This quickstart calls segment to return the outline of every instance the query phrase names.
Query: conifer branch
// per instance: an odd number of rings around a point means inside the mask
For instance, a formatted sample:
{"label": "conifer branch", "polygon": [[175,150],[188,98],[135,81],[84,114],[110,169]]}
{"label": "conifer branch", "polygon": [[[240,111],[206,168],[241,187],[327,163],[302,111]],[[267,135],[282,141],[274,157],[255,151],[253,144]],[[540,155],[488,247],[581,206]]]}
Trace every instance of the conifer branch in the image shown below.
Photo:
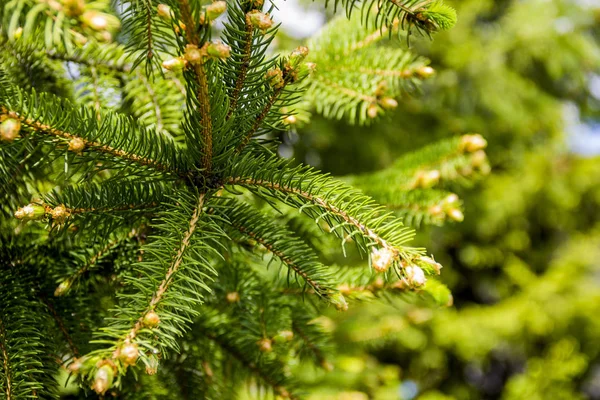
{"label": "conifer branch", "polygon": [[293,320],[292,325],[292,331],[300,336],[300,337],[305,344],[313,355],[314,357],[321,366],[324,367],[327,365],[327,360],[323,352],[308,336],[304,331],[300,325],[296,320]]}
{"label": "conifer branch", "polygon": [[318,74],[314,81],[323,86],[327,88],[333,88],[342,94],[351,97],[370,103],[373,103],[377,101],[376,97],[357,92],[357,91],[344,87],[335,82],[329,80]]}
{"label": "conifer branch", "polygon": [[264,180],[248,178],[234,177],[226,179],[226,184],[237,185],[247,187],[260,187],[286,194],[291,194],[296,195],[311,203],[317,205],[341,218],[346,222],[354,226],[363,234],[382,247],[389,250],[396,256],[400,255],[400,250],[389,244],[386,240],[379,236],[376,232],[365,225],[356,218],[350,215],[341,209],[323,199],[308,192],[295,187]]}
{"label": "conifer branch", "polygon": [[182,239],[181,244],[165,275],[165,276],[154,293],[146,309],[126,335],[124,342],[131,342],[136,337],[137,333],[143,326],[144,316],[149,312],[154,310],[156,306],[160,303],[165,293],[168,289],[172,281],[173,276],[177,273],[183,261],[184,254],[190,243],[190,240],[196,229],[199,218],[202,212],[206,194],[201,192],[198,199],[198,202],[192,214],[189,224],[188,229]]}
{"label": "conifer branch", "polygon": [[73,285],[81,276],[87,272],[102,258],[124,241],[129,239],[138,234],[138,229],[132,229],[124,238],[117,238],[107,243],[104,247],[99,250],[74,272],[62,281],[56,289],[54,293],[55,296],[63,296],[68,293],[68,292]]}
{"label": "conifer branch", "polygon": [[254,123],[249,131],[245,133],[240,143],[236,148],[236,153],[241,153],[244,148],[245,148],[259,128],[273,106],[284,89],[287,83],[285,80],[284,83],[281,87],[275,89],[264,107],[260,113],[257,117]]}
{"label": "conifer branch", "polygon": [[226,118],[229,119],[236,109],[237,105],[246,77],[247,72],[250,65],[250,61],[252,52],[253,31],[254,29],[249,20],[249,16],[246,16],[245,27],[244,52],[241,67],[236,81],[234,90],[231,96],[231,101],[229,110]]}
{"label": "conifer branch", "polygon": [[283,386],[279,383],[275,381],[254,362],[246,357],[245,354],[231,344],[228,338],[214,334],[200,326],[198,327],[204,336],[215,343],[221,348],[238,360],[241,364],[273,389],[275,393],[290,400],[300,400],[292,394]]}
{"label": "conifer branch", "polygon": [[110,146],[96,141],[90,141],[80,136],[68,132],[53,128],[52,126],[42,123],[33,119],[24,117],[18,113],[7,109],[4,107],[0,107],[0,113],[14,119],[18,120],[24,125],[39,133],[70,140],[76,139],[81,140],[86,149],[89,149],[139,164],[143,166],[150,167],[165,172],[173,172],[172,168],[167,165],[158,163],[154,160],[147,158],[119,149]]}
{"label": "conifer branch", "polygon": [[40,293],[40,297],[42,301],[46,306],[59,328],[68,345],[71,352],[75,357],[79,357],[79,351],[65,325],[61,317],[59,316],[54,307],[48,299]]}
{"label": "conifer branch", "polygon": [[7,342],[6,329],[3,322],[1,314],[0,316],[0,351],[2,355],[4,374],[6,385],[5,389],[6,399],[11,400],[12,398],[12,389],[11,372],[9,364],[9,355],[7,349]]}
{"label": "conifer branch", "polygon": [[[196,78],[198,89],[196,94],[200,110],[199,109],[202,120],[202,125],[201,129],[202,135],[202,156],[201,165],[208,174],[211,170],[212,166],[213,139],[211,110],[207,75],[204,66],[204,61],[193,64],[193,72]],[[187,42],[198,47],[200,43],[197,33],[197,24],[193,17],[192,11],[188,0],[179,0],[182,20],[186,27],[185,31]]]}

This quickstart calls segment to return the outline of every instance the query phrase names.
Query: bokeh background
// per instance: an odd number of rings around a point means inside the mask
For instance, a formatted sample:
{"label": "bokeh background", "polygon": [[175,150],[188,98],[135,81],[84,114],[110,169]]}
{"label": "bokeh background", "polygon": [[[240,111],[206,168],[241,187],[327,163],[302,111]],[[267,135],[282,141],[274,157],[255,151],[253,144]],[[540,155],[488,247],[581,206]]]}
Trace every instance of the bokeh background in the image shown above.
{"label": "bokeh background", "polygon": [[[299,365],[294,372],[313,388],[311,399],[403,399],[438,400],[465,399],[545,400],[600,399],[600,150],[600,0],[566,0],[457,0],[447,2],[457,8],[460,22],[452,30],[412,42],[415,52],[429,57],[437,73],[417,92],[404,95],[396,112],[369,127],[350,126],[313,116],[312,123],[283,137],[280,154],[296,158],[337,175],[359,174],[384,168],[400,155],[437,139],[475,132],[485,136],[493,173],[471,186],[453,188],[464,202],[465,221],[441,227],[421,227],[418,243],[427,247],[444,266],[441,278],[452,290],[454,299],[452,307],[436,309],[400,299],[381,302],[364,301],[353,305],[347,314],[331,314],[320,322],[336,334],[334,372],[327,375]],[[278,39],[286,46],[301,42],[329,19],[318,4],[287,0],[276,14],[288,31]]]}

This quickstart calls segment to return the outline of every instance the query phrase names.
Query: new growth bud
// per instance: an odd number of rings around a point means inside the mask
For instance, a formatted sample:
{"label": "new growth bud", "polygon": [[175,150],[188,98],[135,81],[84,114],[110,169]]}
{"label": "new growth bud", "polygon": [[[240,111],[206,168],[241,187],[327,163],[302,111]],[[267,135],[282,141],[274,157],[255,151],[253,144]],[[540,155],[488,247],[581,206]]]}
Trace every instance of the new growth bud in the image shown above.
{"label": "new growth bud", "polygon": [[417,174],[415,181],[413,185],[414,188],[429,188],[439,183],[441,176],[440,172],[437,170],[431,170],[429,171],[422,171]]}
{"label": "new growth bud", "polygon": [[151,329],[156,327],[158,326],[160,322],[160,318],[158,314],[154,311],[150,311],[144,316],[143,321],[144,326]]}
{"label": "new growth bud", "polygon": [[482,150],[487,147],[487,142],[481,135],[477,134],[473,134],[471,135],[465,135],[462,137],[459,145],[459,149],[464,152],[472,153],[477,151]]}
{"label": "new growth bud", "polygon": [[11,142],[18,138],[21,127],[21,122],[18,120],[12,118],[8,118],[2,122],[0,126],[0,138],[2,141]]}
{"label": "new growth bud", "polygon": [[216,1],[206,7],[205,10],[205,15],[210,21],[214,20],[224,13],[227,9],[227,5],[225,1]]}
{"label": "new growth bud", "polygon": [[384,272],[389,269],[395,259],[395,255],[393,251],[387,248],[380,248],[382,249],[373,248],[371,255],[371,260],[373,268],[378,272]]}
{"label": "new growth bud", "polygon": [[15,212],[15,216],[17,219],[21,219],[25,221],[35,220],[39,220],[43,218],[46,212],[44,207],[40,205],[36,204],[30,204],[21,208],[20,208]]}
{"label": "new growth bud", "polygon": [[425,256],[419,257],[419,261],[429,265],[429,266],[433,268],[438,275],[440,274],[441,270],[443,267],[440,263],[436,262],[433,258]]}
{"label": "new growth bud", "polygon": [[63,0],[63,11],[64,9],[66,15],[73,17],[77,16],[83,13],[83,12],[85,8],[85,2],[82,0]]}
{"label": "new growth bud", "polygon": [[372,103],[368,106],[367,111],[367,116],[372,119],[376,118],[378,114],[379,110],[376,104]]}
{"label": "new growth bud", "polygon": [[263,33],[273,25],[273,21],[268,15],[257,10],[253,10],[246,14],[248,22],[255,28],[261,30]]}
{"label": "new growth bud", "polygon": [[230,292],[226,294],[226,299],[228,303],[232,304],[236,303],[240,301],[240,296],[238,292]]}
{"label": "new growth bud", "polygon": [[114,372],[113,367],[108,364],[105,364],[99,368],[94,375],[94,379],[93,383],[91,387],[97,394],[103,395],[112,385],[114,377]]}
{"label": "new growth bud", "polygon": [[409,266],[404,269],[407,281],[411,286],[415,287],[419,287],[425,284],[427,280],[425,276],[424,271],[420,267],[412,265],[414,266]]}
{"label": "new growth bud", "polygon": [[185,61],[189,62],[189,63],[194,65],[199,64],[202,62],[203,55],[199,48],[195,45],[191,44],[187,44],[186,47],[185,51],[184,56]]}
{"label": "new growth bud", "polygon": [[118,19],[112,15],[92,10],[83,13],[80,17],[81,21],[92,29],[96,31],[102,31],[114,29],[118,28],[121,25]]}
{"label": "new growth bud", "polygon": [[13,34],[13,38],[16,40],[18,40],[22,37],[23,33],[23,29],[22,27],[18,27],[14,32]]}
{"label": "new growth bud", "polygon": [[335,306],[338,311],[347,311],[348,309],[348,305],[343,295],[343,294],[338,292],[338,293],[333,294],[330,298],[331,303]]}
{"label": "new growth bud", "polygon": [[124,365],[128,366],[135,365],[139,356],[138,346],[134,343],[125,343],[119,350],[119,359],[122,361]]}
{"label": "new growth bud", "polygon": [[71,285],[71,279],[67,279],[65,280],[59,284],[59,286],[55,289],[54,296],[59,297],[64,295],[70,289]]}
{"label": "new growth bud", "polygon": [[390,109],[394,109],[398,106],[398,102],[395,99],[387,97],[388,98],[381,98],[383,99],[379,100],[379,104],[383,107],[382,108],[390,110]]}
{"label": "new growth bud", "polygon": [[171,9],[168,5],[164,4],[159,4],[157,7],[157,15],[161,18],[167,21],[171,20],[172,18],[172,13]]}
{"label": "new growth bud", "polygon": [[225,59],[229,57],[231,52],[231,48],[227,45],[223,43],[210,43],[207,48],[207,52],[209,56],[220,59]]}
{"label": "new growth bud", "polygon": [[282,72],[279,68],[275,68],[270,70],[266,73],[265,78],[269,84],[271,86],[275,88],[279,88],[283,87],[285,82],[284,83],[283,74]]}
{"label": "new growth bud", "polygon": [[79,153],[83,151],[85,147],[85,142],[80,138],[74,138],[69,141],[68,148],[68,150],[74,152]]}
{"label": "new growth bud", "polygon": [[162,63],[162,67],[170,71],[180,71],[184,69],[187,63],[185,59],[181,57],[171,59],[167,60]]}
{"label": "new growth bud", "polygon": [[293,125],[297,123],[297,119],[296,116],[292,115],[288,115],[290,116],[285,117],[283,121],[285,124],[289,125]]}
{"label": "new growth bud", "polygon": [[64,206],[63,205],[59,205],[52,209],[50,213],[52,218],[54,222],[60,223],[64,222],[70,215],[70,213],[68,209]]}
{"label": "new growth bud", "polygon": [[257,343],[258,346],[260,351],[263,352],[267,353],[272,351],[272,342],[271,340],[267,338],[260,339]]}
{"label": "new growth bud", "polygon": [[294,333],[290,330],[282,330],[277,333],[277,334],[273,339],[276,343],[281,342],[288,342],[292,340],[294,336]]}
{"label": "new growth bud", "polygon": [[435,74],[435,70],[432,67],[428,66],[423,66],[419,68],[416,71],[419,76],[423,78],[428,78]]}

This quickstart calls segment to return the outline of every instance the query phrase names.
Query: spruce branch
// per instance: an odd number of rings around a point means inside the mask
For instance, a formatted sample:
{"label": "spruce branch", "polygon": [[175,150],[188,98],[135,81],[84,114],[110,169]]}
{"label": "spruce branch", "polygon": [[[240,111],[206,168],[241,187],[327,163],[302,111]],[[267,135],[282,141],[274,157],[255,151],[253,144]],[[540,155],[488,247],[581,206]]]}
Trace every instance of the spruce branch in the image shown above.
{"label": "spruce branch", "polygon": [[285,228],[270,220],[268,216],[253,208],[243,203],[238,202],[233,201],[227,201],[228,207],[223,208],[223,219],[231,226],[237,230],[243,235],[254,240],[280,259],[286,266],[305,282],[302,286],[308,285],[321,297],[336,304],[341,302],[332,282],[332,277],[326,266],[319,262],[317,257],[312,250],[299,238]]}
{"label": "spruce branch", "polygon": [[[197,91],[196,95],[199,107],[201,118],[202,154],[201,167],[209,174],[212,168],[213,134],[212,121],[208,80],[205,68],[205,59],[193,64],[192,70],[197,83]],[[188,0],[178,0],[181,12],[182,20],[186,27],[185,33],[188,43],[197,47],[201,44],[197,29],[197,24],[193,16],[191,8]]]}
{"label": "spruce branch", "polygon": [[405,227],[380,206],[375,206],[370,198],[336,181],[322,175],[306,167],[290,168],[285,161],[261,158],[250,161],[247,157],[232,170],[231,177],[225,180],[224,184],[241,186],[271,196],[316,218],[325,220],[334,232],[343,238],[344,242],[359,235],[365,239],[366,248],[375,245],[390,252],[395,260],[403,258],[409,261],[421,252],[417,249],[405,247],[403,244],[413,236],[413,231]]}
{"label": "spruce branch", "polygon": [[144,326],[144,318],[149,312],[153,311],[162,300],[166,292],[173,281],[173,277],[178,271],[182,264],[185,253],[190,243],[191,238],[195,231],[204,205],[206,193],[201,193],[198,198],[198,202],[193,211],[189,224],[188,229],[181,240],[181,244],[170,266],[166,272],[165,276],[154,293],[146,309],[127,334],[124,341],[129,342],[134,340],[138,331]]}
{"label": "spruce branch", "polygon": [[239,70],[237,79],[235,83],[235,87],[231,96],[230,107],[226,118],[230,118],[237,108],[239,97],[243,88],[248,70],[250,66],[252,51],[253,33],[254,29],[250,21],[248,16],[245,17],[245,30],[242,63]]}
{"label": "spruce branch", "polygon": [[170,171],[172,167],[160,163],[154,160],[122,150],[100,142],[88,140],[81,136],[61,130],[22,115],[14,111],[10,111],[6,108],[0,107],[0,114],[5,115],[10,118],[18,120],[24,125],[39,133],[65,139],[70,141],[75,140],[79,142],[78,146],[126,160],[134,162],[144,166],[148,166],[161,171]]}

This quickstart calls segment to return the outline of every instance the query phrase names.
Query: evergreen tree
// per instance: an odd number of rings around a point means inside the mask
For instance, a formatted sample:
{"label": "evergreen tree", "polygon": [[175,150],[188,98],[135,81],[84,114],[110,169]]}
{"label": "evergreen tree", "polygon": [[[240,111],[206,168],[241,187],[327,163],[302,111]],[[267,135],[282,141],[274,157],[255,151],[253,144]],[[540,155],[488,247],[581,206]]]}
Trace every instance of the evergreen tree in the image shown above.
{"label": "evergreen tree", "polygon": [[[298,143],[294,143],[295,157],[320,161],[320,167],[335,174],[353,174],[359,177],[356,183],[384,204],[389,200],[369,190],[372,180],[362,178],[374,170],[386,170],[401,156],[436,138],[474,131],[486,136],[492,173],[471,187],[460,187],[457,182],[440,180],[434,189],[454,190],[466,206],[462,224],[428,228],[422,224],[433,216],[422,219],[418,243],[426,243],[445,267],[441,280],[451,288],[455,307],[434,309],[394,300],[389,303],[365,302],[340,315],[331,315],[327,323],[336,339],[338,354],[332,361],[338,370],[326,377],[305,373],[302,380],[313,387],[314,399],[339,399],[336,388],[341,387],[353,398],[397,399],[398,387],[403,386],[403,398],[424,400],[505,399],[599,399],[600,327],[598,323],[599,297],[598,229],[600,174],[600,158],[593,153],[597,135],[586,135],[577,147],[577,139],[599,120],[600,98],[597,89],[600,66],[600,10],[597,3],[565,0],[539,1],[466,0],[455,2],[460,19],[455,27],[420,49],[438,73],[421,86],[423,95],[403,99],[391,119],[377,126],[378,135],[365,143],[363,128],[313,117],[311,125],[299,130]],[[351,154],[351,162],[334,162],[333,154]]]}
{"label": "evergreen tree", "polygon": [[[282,132],[305,117],[300,104],[312,103],[321,114],[365,125],[399,103],[393,99],[433,73],[426,60],[394,46],[411,40],[412,34],[427,35],[453,26],[456,12],[439,0],[419,0],[364,2],[340,1],[350,19],[339,18],[305,46],[274,56],[272,42],[278,29],[271,18],[277,6],[258,0],[203,3],[187,0],[118,2],[71,0],[11,0],[3,3],[1,18],[0,83],[2,198],[0,277],[0,390],[4,399],[55,398],[68,393],[78,397],[93,394],[135,398],[235,398],[248,386],[257,397],[268,393],[285,398],[300,398],[305,389],[289,370],[302,361],[330,370],[327,330],[314,321],[330,305],[342,312],[349,307],[344,294],[362,286],[375,293],[425,299],[444,305],[452,300],[446,288],[434,278],[442,267],[421,248],[408,246],[415,230],[403,224],[401,218],[351,186],[314,169],[276,156],[274,149]],[[467,166],[486,174],[485,139],[471,134],[429,146],[399,161],[394,169],[371,179],[372,189],[410,219],[424,219],[421,210],[434,208],[436,220],[463,218],[455,194],[429,189],[441,179],[459,179]],[[366,257],[359,269],[326,263],[322,243],[337,247],[340,241],[349,258]]]}

